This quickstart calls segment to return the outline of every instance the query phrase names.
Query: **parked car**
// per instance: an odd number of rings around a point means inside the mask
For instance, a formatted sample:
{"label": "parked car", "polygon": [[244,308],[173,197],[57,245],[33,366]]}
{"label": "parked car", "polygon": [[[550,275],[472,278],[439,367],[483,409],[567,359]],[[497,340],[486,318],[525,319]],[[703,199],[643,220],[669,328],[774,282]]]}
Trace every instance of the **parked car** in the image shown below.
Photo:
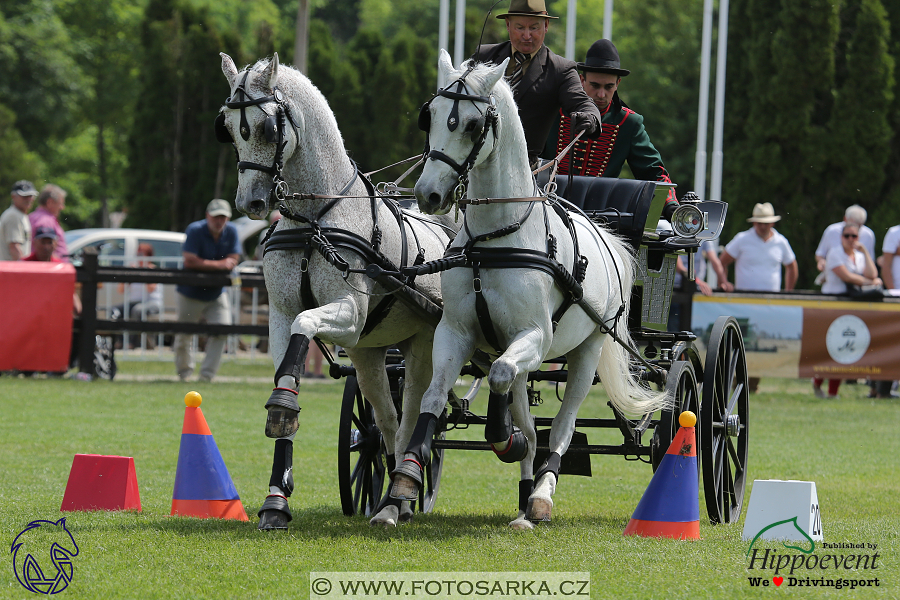
{"label": "parked car", "polygon": [[123,266],[136,259],[138,245],[142,243],[152,244],[154,251],[154,261],[161,267],[175,267],[180,266],[182,255],[181,247],[185,237],[184,232],[176,232],[140,229],[106,228],[92,228],[65,231],[65,239],[73,265],[80,266],[85,248],[96,248],[101,266]]}
{"label": "parked car", "polygon": [[[169,268],[180,267],[182,258],[182,245],[186,235],[182,232],[176,232],[156,230],[120,228],[91,228],[66,231],[65,236],[68,251],[75,266],[80,266],[85,248],[92,247],[97,249],[101,265],[127,265],[136,259],[138,244],[147,243],[152,244],[154,251],[154,263],[161,267]],[[259,233],[269,225],[266,220],[252,220],[246,217],[241,217],[232,222],[237,227],[241,246],[246,252],[245,258],[250,257],[257,246]]]}

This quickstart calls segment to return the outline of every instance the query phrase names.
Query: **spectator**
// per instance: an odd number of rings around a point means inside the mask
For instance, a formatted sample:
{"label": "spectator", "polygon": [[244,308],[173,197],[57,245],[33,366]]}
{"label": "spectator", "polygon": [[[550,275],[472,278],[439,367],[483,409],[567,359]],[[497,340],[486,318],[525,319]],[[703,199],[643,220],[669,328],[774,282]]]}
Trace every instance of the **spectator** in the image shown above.
{"label": "spectator", "polygon": [[11,206],[0,215],[0,260],[20,260],[31,254],[31,243],[32,229],[30,221],[27,215],[38,193],[30,181],[22,180],[15,183],[11,192]]}
{"label": "spectator", "polygon": [[[774,224],[782,218],[774,214],[774,209],[770,202],[756,204],[748,221],[754,226],[750,229],[737,234],[721,253],[720,260],[725,277],[720,281],[723,288],[728,285],[727,272],[729,265],[735,263],[735,281],[733,289],[740,290],[778,292],[782,287],[782,266],[784,266],[784,289],[788,291],[793,290],[798,277],[799,271],[795,255],[787,239],[774,229]],[[760,377],[748,377],[749,392],[756,393]]]}
{"label": "spectator", "polygon": [[[847,294],[851,286],[865,286],[869,285],[880,286],[883,282],[878,278],[877,268],[867,248],[859,239],[860,226],[852,222],[846,222],[843,227],[841,245],[830,249],[826,255],[825,280],[821,291],[826,294]],[[841,379],[829,379],[828,398],[837,398]],[[816,376],[813,380],[813,387],[815,395],[820,398],[826,397],[821,388],[823,378]]]}
{"label": "spectator", "polygon": [[[746,220],[754,225],[751,229],[737,234],[732,241],[728,243],[720,257],[720,261],[726,278],[728,266],[735,262],[735,278],[734,289],[741,290],[778,292],[782,287],[782,264],[784,268],[784,291],[794,290],[799,272],[795,255],[787,239],[775,230],[773,225],[782,218],[775,215],[772,203],[755,204],[751,218]],[[723,279],[722,285],[728,284],[727,279]]]}
{"label": "spectator", "polygon": [[[823,233],[819,244],[815,252],[817,268],[821,273],[825,271],[827,253],[833,248],[840,248],[842,244],[841,237],[844,226],[851,223],[857,225],[859,229],[859,242],[867,248],[870,256],[875,256],[875,236],[873,231],[864,225],[867,219],[867,212],[860,205],[852,205],[846,209],[843,221],[829,225]],[[825,278],[817,278],[817,282],[821,283]]]}
{"label": "spectator", "polygon": [[900,225],[896,225],[888,229],[883,241],[881,263],[883,281],[885,289],[891,290],[900,289],[900,260],[895,260],[900,252]]}
{"label": "spectator", "polygon": [[[205,219],[190,224],[186,230],[186,238],[183,246],[184,268],[188,270],[208,272],[229,272],[237,266],[241,251],[236,227],[229,222],[232,213],[229,203],[221,199],[214,199],[207,206]],[[211,287],[187,285],[178,285],[178,322],[198,323],[202,317],[210,324],[224,324],[229,326],[232,322],[229,298],[222,287]],[[205,358],[201,367],[199,381],[210,382],[217,373],[226,340],[226,336],[210,336],[207,341]],[[194,362],[190,347],[192,335],[178,334],[175,338],[174,345],[176,369],[181,380],[185,381],[194,372]]]}
{"label": "spectator", "polygon": [[830,249],[826,257],[825,276],[825,281],[822,286],[822,293],[829,294],[847,294],[852,286],[882,286],[882,280],[878,277],[877,268],[867,248],[859,239],[860,227],[853,223],[846,223],[843,227],[841,245]]}
{"label": "spectator", "polygon": [[534,168],[560,109],[572,117],[574,133],[585,131],[585,136],[594,137],[600,134],[601,115],[595,104],[585,93],[578,76],[575,63],[552,52],[544,43],[550,20],[558,18],[548,14],[544,0],[510,0],[509,11],[496,17],[505,19],[510,41],[479,46],[473,57],[476,61],[498,64],[509,57],[506,75],[513,92],[525,133],[529,160]]}
{"label": "spectator", "polygon": [[[26,257],[21,260],[27,261],[54,262],[59,263],[64,262],[55,253],[58,241],[58,237],[56,232],[53,228],[44,226],[35,228],[32,245],[32,252]],[[82,308],[80,297],[78,294],[78,289],[76,286],[76,291],[73,297],[73,310],[76,315],[81,314]]]}
{"label": "spectator", "polygon": [[39,227],[50,227],[57,233],[56,249],[53,254],[63,262],[69,262],[64,233],[58,219],[60,214],[65,208],[66,192],[58,186],[51,184],[46,184],[37,198],[38,206],[29,216],[33,232]]}
{"label": "spectator", "polygon": [[[900,251],[900,224],[888,229],[883,241],[881,261],[882,277],[885,290],[895,290],[900,289],[900,259],[896,259]],[[892,392],[893,381],[871,381],[870,397],[885,398],[897,397]]]}

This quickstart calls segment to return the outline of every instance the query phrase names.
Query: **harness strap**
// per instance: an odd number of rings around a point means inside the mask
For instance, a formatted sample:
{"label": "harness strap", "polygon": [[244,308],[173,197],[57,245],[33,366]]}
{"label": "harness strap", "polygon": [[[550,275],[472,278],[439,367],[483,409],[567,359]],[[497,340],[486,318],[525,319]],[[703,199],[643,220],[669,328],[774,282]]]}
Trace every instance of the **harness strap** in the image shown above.
{"label": "harness strap", "polygon": [[475,300],[476,316],[485,339],[492,348],[502,354],[506,349],[500,343],[490,315],[490,311],[483,294],[480,275],[480,266],[478,262],[472,262],[471,266],[473,273],[473,286],[475,294]]}

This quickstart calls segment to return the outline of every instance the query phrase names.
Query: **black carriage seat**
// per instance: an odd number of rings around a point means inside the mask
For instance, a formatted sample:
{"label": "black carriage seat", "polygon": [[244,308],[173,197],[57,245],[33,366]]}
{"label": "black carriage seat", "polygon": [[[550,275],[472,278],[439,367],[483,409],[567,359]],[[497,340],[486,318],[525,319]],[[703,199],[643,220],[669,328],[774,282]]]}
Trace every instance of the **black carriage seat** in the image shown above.
{"label": "black carriage seat", "polygon": [[[556,175],[557,194],[580,208],[591,217],[594,221],[605,224],[612,230],[627,238],[636,250],[639,246],[645,232],[655,233],[668,190],[668,186],[659,186],[653,181],[597,177],[573,176],[570,190],[568,184],[570,178],[566,175]],[[539,187],[543,189],[549,179],[549,168],[536,176]],[[654,202],[654,196],[660,197]]]}

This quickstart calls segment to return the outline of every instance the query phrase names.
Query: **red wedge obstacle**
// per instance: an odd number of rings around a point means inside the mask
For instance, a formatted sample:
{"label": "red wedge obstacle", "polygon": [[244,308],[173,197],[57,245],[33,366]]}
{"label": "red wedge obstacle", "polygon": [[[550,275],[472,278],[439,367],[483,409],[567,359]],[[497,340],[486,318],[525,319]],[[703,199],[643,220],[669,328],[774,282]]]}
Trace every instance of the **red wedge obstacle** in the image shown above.
{"label": "red wedge obstacle", "polygon": [[666,454],[661,461],[624,532],[626,536],[634,535],[646,537],[665,537],[679,539],[699,539],[699,484],[695,429],[696,417],[691,411],[684,411],[679,417],[680,428],[677,432]]}
{"label": "red wedge obstacle", "polygon": [[111,456],[88,454],[75,454],[60,511],[127,510],[141,510],[141,503],[133,457]]}
{"label": "red wedge obstacle", "polygon": [[202,399],[199,393],[192,391],[185,395],[186,407],[174,488],[171,514],[191,517],[230,519],[245,521],[249,520],[230,476],[200,408]]}

